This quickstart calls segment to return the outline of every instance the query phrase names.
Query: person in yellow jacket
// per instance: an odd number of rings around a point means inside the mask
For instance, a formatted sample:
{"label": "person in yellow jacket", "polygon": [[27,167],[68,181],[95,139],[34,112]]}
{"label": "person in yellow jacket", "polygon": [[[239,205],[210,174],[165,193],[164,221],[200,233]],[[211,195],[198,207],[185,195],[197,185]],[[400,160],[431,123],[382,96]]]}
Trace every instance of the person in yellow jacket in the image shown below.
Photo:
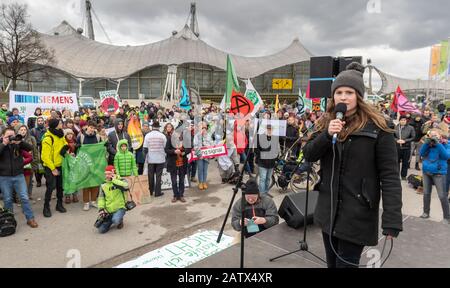
{"label": "person in yellow jacket", "polygon": [[116,175],[114,166],[110,165],[105,168],[105,183],[101,185],[100,193],[97,201],[98,201],[99,216],[95,226],[101,235],[108,232],[113,224],[117,225],[117,229],[123,229],[123,219],[126,212],[126,193],[129,187],[127,182]]}
{"label": "person in yellow jacket", "polygon": [[64,214],[66,210],[63,206],[63,194],[62,169],[63,155],[68,151],[68,144],[64,136],[63,128],[63,122],[59,119],[50,119],[48,123],[49,127],[48,131],[44,134],[42,141],[42,148],[41,157],[45,171],[45,176],[47,189],[46,189],[43,213],[45,217],[51,217],[50,203],[53,190],[56,188],[57,200],[56,210]]}

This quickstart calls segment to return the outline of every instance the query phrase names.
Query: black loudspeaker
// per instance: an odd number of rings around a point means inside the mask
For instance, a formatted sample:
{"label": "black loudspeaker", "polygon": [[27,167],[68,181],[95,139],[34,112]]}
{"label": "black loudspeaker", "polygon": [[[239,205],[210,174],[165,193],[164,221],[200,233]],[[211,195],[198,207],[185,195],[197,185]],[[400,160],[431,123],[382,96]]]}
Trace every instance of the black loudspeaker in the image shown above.
{"label": "black loudspeaker", "polygon": [[310,68],[310,79],[325,78],[333,78],[335,73],[334,69],[334,58],[330,56],[325,56],[321,57],[311,57]]}
{"label": "black loudspeaker", "polygon": [[310,98],[331,98],[331,87],[334,79],[340,72],[344,71],[349,64],[353,62],[357,62],[362,64],[362,57],[360,56],[342,57],[334,58],[330,56],[324,56],[322,57],[311,57],[310,68],[310,85],[309,83],[310,91]]}
{"label": "black loudspeaker", "polygon": [[331,97],[331,87],[335,73],[336,67],[334,58],[330,56],[325,56],[323,57],[311,57],[310,70],[310,77],[309,92],[310,98],[327,98]]}
{"label": "black loudspeaker", "polygon": [[319,195],[318,191],[309,191],[308,208],[308,215],[305,215],[306,191],[300,191],[302,192],[288,194],[283,200],[281,204],[278,212],[279,216],[285,220],[288,226],[297,229],[304,226],[305,218],[307,219],[307,223],[309,224],[313,223],[313,217]]}
{"label": "black loudspeaker", "polygon": [[348,65],[353,62],[357,62],[360,64],[362,64],[362,57],[360,56],[352,56],[350,57],[341,57],[337,58],[337,64],[338,70],[336,76],[341,72],[345,70]]}

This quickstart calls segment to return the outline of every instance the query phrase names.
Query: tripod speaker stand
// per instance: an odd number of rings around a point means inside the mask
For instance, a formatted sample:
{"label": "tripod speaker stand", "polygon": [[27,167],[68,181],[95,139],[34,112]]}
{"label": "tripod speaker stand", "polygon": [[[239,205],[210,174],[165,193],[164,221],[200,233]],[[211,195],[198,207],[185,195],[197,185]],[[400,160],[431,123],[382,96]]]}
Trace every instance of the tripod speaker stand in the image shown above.
{"label": "tripod speaker stand", "polygon": [[303,239],[299,241],[300,246],[297,250],[290,252],[284,254],[271,259],[268,261],[272,262],[283,257],[302,251],[306,252],[323,262],[326,263],[326,261],[310,251],[309,250],[307,242],[307,236],[308,224],[307,222],[309,195],[310,190],[309,185],[310,173],[311,169],[312,169],[310,164],[307,170],[306,198],[305,205],[304,229],[303,234]]}

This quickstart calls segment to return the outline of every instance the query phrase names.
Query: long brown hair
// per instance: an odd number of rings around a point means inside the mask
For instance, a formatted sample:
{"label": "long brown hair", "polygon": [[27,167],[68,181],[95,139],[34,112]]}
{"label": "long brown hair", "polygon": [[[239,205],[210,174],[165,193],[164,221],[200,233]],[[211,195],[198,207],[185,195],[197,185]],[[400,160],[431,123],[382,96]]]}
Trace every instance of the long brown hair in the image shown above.
{"label": "long brown hair", "polygon": [[[356,112],[345,120],[346,124],[346,129],[342,130],[338,135],[338,140],[343,142],[347,139],[349,135],[360,130],[366,126],[369,121],[373,122],[377,127],[384,131],[389,133],[393,133],[395,131],[388,127],[386,119],[379,111],[372,106],[365,102],[361,96],[357,92],[357,107]],[[322,117],[317,120],[317,125],[315,131],[316,132],[322,131],[329,128],[328,127],[331,120],[336,119],[336,113],[334,112],[335,106],[334,97],[328,100],[327,110]]]}

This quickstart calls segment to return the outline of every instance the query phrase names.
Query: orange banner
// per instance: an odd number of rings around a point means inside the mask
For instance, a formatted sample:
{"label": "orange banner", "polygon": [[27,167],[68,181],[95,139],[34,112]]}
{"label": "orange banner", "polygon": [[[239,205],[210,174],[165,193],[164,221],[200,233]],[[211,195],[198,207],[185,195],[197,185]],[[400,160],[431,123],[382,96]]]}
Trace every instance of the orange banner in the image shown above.
{"label": "orange banner", "polygon": [[436,76],[438,73],[439,68],[440,64],[440,50],[441,46],[439,45],[433,45],[431,49],[431,53],[430,72],[430,76]]}

